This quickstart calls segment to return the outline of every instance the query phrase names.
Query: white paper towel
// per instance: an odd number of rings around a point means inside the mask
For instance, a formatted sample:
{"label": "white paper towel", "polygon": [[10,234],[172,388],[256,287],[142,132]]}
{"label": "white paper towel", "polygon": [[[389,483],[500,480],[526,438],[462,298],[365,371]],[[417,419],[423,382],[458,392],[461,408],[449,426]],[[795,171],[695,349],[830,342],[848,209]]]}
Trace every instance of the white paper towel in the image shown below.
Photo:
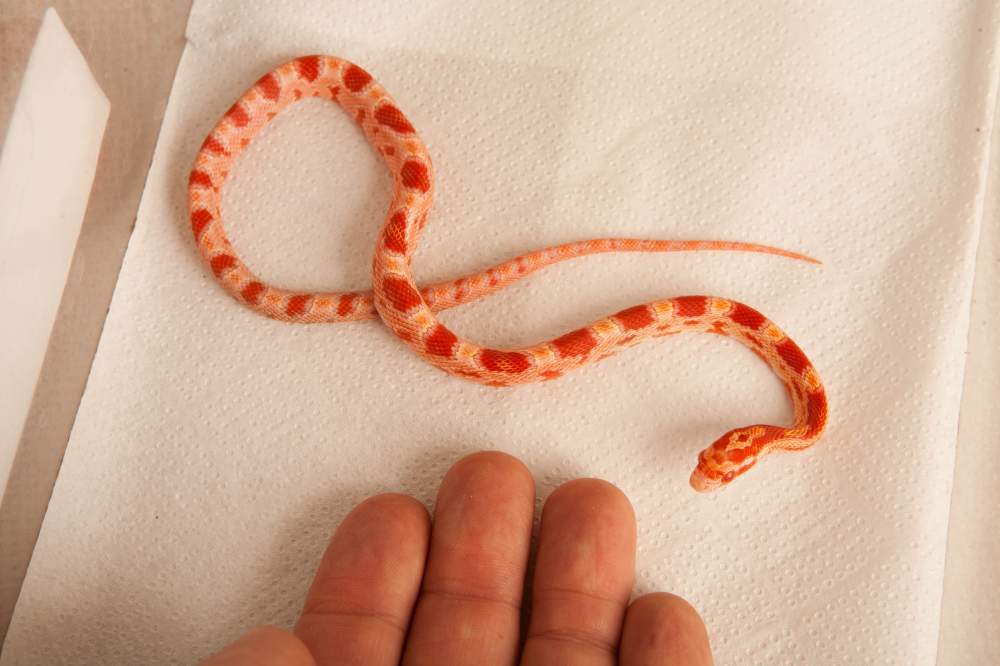
{"label": "white paper towel", "polygon": [[[970,298],[997,78],[997,8],[990,2],[788,4],[703,2],[647,7],[602,3],[339,3],[281,0],[248,4],[198,0],[138,220],[81,409],[3,654],[3,663],[191,663],[257,622],[293,623],[324,542],[351,504],[372,493],[396,489],[430,501],[443,471],[462,453],[492,446],[520,456],[536,472],[541,498],[565,479],[587,475],[608,478],[630,495],[639,516],[638,593],[661,588],[686,596],[705,615],[719,664],[934,663],[938,640],[946,535]],[[335,54],[363,65],[385,85],[424,137],[436,162],[439,197],[414,265],[421,281],[452,277],[535,247],[592,236],[701,237],[769,243],[820,256],[823,268],[767,257],[724,254],[594,257],[558,266],[498,295],[443,315],[452,329],[495,346],[523,344],[559,334],[623,307],[662,296],[708,293],[747,302],[773,318],[798,341],[823,374],[831,399],[831,428],[808,453],[774,457],[718,495],[696,496],[685,483],[699,449],[732,426],[791,418],[783,391],[768,369],[737,344],[707,335],[652,342],[546,385],[497,390],[450,378],[425,364],[376,323],[297,327],[260,318],[228,298],[201,266],[187,224],[185,184],[194,152],[219,115],[262,73],[294,56],[314,52]],[[225,190],[224,217],[242,257],[265,279],[302,288],[365,288],[372,245],[389,198],[390,181],[356,127],[336,107],[309,100],[278,118],[241,159]]]}

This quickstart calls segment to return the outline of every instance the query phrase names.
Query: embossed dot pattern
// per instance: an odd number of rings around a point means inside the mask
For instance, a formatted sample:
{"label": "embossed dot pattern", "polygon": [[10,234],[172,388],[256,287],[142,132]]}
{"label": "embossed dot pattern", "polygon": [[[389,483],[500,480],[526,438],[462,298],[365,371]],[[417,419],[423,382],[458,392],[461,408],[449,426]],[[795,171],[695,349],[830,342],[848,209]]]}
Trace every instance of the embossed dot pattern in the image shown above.
{"label": "embossed dot pattern", "polygon": [[[937,653],[955,441],[996,80],[996,9],[992,3],[830,3],[770,4],[716,1],[627,9],[613,2],[414,5],[278,0],[244,3],[197,0],[147,187],[88,386],[4,650],[2,663],[192,663],[255,623],[292,624],[326,538],[353,503],[376,491],[403,490],[429,503],[443,472],[461,454],[489,446],[521,456],[535,472],[541,501],[559,482],[581,475],[608,478],[631,496],[639,521],[637,593],[663,588],[688,597],[705,616],[719,664],[932,664]],[[220,114],[260,74],[302,53],[331,53],[365,65],[393,95],[434,156],[436,203],[413,266],[419,285],[463,275],[537,247],[590,237],[710,238],[759,242],[819,256],[821,269],[758,254],[604,255],[554,266],[491,297],[441,314],[447,328],[502,349],[557,338],[609,313],[670,295],[708,293],[754,305],[796,339],[822,374],[835,416],[821,445],[754,470],[756,478],[707,497],[686,488],[691,456],[721,431],[746,423],[790,421],[786,395],[766,366],[740,345],[717,336],[670,336],[546,383],[501,391],[441,375],[373,323],[296,327],[259,317],[222,293],[192,245],[186,193],[190,161]],[[262,277],[303,289],[366,290],[373,246],[392,185],[352,121],[331,105],[306,100],[283,114],[249,147],[226,185],[223,206],[235,247]],[[587,340],[568,338],[569,353]]]}

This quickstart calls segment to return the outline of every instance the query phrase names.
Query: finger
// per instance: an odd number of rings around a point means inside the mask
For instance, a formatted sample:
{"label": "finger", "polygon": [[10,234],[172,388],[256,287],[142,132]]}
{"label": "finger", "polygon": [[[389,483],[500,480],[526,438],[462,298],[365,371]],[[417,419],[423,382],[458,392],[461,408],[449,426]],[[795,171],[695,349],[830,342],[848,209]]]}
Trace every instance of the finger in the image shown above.
{"label": "finger", "polygon": [[524,666],[571,663],[575,666],[611,665],[616,662],[621,626],[633,583],[636,533],[634,513],[626,496],[611,484],[593,479],[582,479],[565,484],[554,491],[547,501],[543,510],[536,568],[534,577],[531,619],[522,662]]}
{"label": "finger", "polygon": [[530,473],[522,463],[513,457],[494,451],[470,455],[456,463],[446,475],[439,490],[427,566],[405,654],[404,664],[474,664],[486,666],[514,663],[517,657],[520,607],[534,510],[534,484]]}
{"label": "finger", "polygon": [[261,626],[253,629],[215,655],[203,662],[202,666],[317,666],[307,647],[290,632],[272,626]]}
{"label": "finger", "polygon": [[620,662],[623,666],[711,666],[713,662],[707,632],[704,624],[696,610],[686,600],[671,594],[657,593],[643,596],[632,603],[627,612],[621,641]]}
{"label": "finger", "polygon": [[353,510],[338,527],[321,561],[295,632],[309,648],[320,666],[331,664],[361,664],[367,665],[398,664],[424,566],[430,528],[428,514],[423,505],[410,497],[388,494],[368,499]]}

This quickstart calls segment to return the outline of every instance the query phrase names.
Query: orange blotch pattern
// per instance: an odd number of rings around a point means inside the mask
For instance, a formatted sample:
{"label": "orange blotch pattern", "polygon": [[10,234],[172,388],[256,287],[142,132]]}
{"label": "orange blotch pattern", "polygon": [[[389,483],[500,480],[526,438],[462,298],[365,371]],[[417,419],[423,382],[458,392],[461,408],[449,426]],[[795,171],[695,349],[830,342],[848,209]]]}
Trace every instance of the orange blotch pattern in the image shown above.
{"label": "orange blotch pattern", "polygon": [[217,278],[221,276],[224,271],[235,265],[236,261],[235,257],[227,254],[220,254],[211,259],[210,265],[213,272]]}
{"label": "orange blotch pattern", "polygon": [[199,239],[202,231],[214,218],[208,210],[202,209],[196,209],[191,215],[191,220],[192,228],[195,238]]}
{"label": "orange blotch pattern", "polygon": [[562,357],[581,357],[590,353],[597,344],[597,340],[591,330],[586,328],[573,331],[553,340],[552,344]]}
{"label": "orange blotch pattern", "polygon": [[524,354],[517,352],[489,349],[483,349],[480,355],[480,359],[483,366],[487,369],[494,372],[511,373],[521,373],[528,369],[531,364],[529,358]]}
{"label": "orange blotch pattern", "polygon": [[430,189],[431,185],[427,167],[419,161],[413,160],[407,160],[403,165],[400,172],[403,184],[407,187],[426,192]]}
{"label": "orange blotch pattern", "polygon": [[680,317],[691,318],[699,317],[705,314],[708,300],[705,296],[685,296],[674,299],[676,306],[675,314]]}
{"label": "orange blotch pattern", "polygon": [[270,100],[275,101],[279,99],[280,93],[280,88],[279,83],[274,73],[268,73],[259,79],[256,85],[264,97]]}
{"label": "orange blotch pattern", "polygon": [[733,310],[729,316],[730,319],[740,325],[756,331],[760,329],[766,321],[765,317],[755,310],[740,303],[735,303]]}
{"label": "orange blotch pattern", "polygon": [[342,317],[346,316],[353,310],[355,298],[355,294],[343,294],[340,298],[337,309],[337,314]]}
{"label": "orange blotch pattern", "polygon": [[299,74],[310,83],[316,80],[319,74],[321,64],[319,56],[308,56],[299,58],[295,61]]}
{"label": "orange blotch pattern", "polygon": [[418,306],[422,301],[420,294],[405,280],[401,278],[393,276],[387,276],[384,281],[384,291],[386,295],[395,309],[401,312],[406,312]]}
{"label": "orange blotch pattern", "polygon": [[360,91],[373,80],[370,74],[358,66],[351,64],[347,68],[344,74],[343,80],[346,87],[351,91],[356,93]]}
{"label": "orange blotch pattern", "polygon": [[189,187],[196,185],[211,189],[215,187],[209,175],[202,171],[196,169],[191,172],[189,179]]}
{"label": "orange blotch pattern", "polygon": [[458,337],[442,324],[438,324],[433,333],[427,337],[425,345],[427,352],[439,356],[446,357],[451,355],[455,344],[458,342]]}
{"label": "orange blotch pattern", "polygon": [[646,327],[653,323],[654,318],[649,307],[645,305],[641,305],[625,309],[612,316],[625,330],[638,330]]}
{"label": "orange blotch pattern", "polygon": [[809,425],[808,436],[818,435],[817,431],[822,429],[825,424],[828,409],[827,400],[824,392],[821,391],[816,393],[810,393],[807,398],[807,417]]}
{"label": "orange blotch pattern", "polygon": [[229,110],[226,115],[237,127],[245,127],[249,122],[250,118],[246,111],[240,102],[236,102]]}
{"label": "orange blotch pattern", "polygon": [[401,254],[405,254],[407,250],[405,238],[406,228],[406,213],[400,210],[391,217],[385,228],[384,235],[384,243],[387,249],[397,252]]}
{"label": "orange blotch pattern", "polygon": [[801,373],[809,364],[808,360],[799,347],[790,339],[786,339],[776,346],[776,350],[780,357],[785,360],[796,373]]}
{"label": "orange blotch pattern", "polygon": [[265,287],[262,283],[255,281],[246,285],[241,291],[241,295],[247,303],[257,304]]}
{"label": "orange blotch pattern", "polygon": [[306,312],[306,307],[310,300],[311,296],[307,294],[298,294],[290,298],[286,306],[286,313],[289,317],[293,317],[301,315]]}
{"label": "orange blotch pattern", "polygon": [[375,119],[381,124],[390,127],[398,132],[408,134],[416,131],[399,109],[390,104],[383,104],[376,109],[375,114]]}
{"label": "orange blotch pattern", "polygon": [[220,155],[229,155],[229,153],[221,143],[211,134],[209,134],[204,141],[201,148]]}

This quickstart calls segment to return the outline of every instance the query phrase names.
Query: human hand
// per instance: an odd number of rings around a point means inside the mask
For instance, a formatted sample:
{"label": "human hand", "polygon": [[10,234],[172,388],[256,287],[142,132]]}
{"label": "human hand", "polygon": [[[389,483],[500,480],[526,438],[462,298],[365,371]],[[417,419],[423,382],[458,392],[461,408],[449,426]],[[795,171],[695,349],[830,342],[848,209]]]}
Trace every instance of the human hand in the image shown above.
{"label": "human hand", "polygon": [[210,659],[202,666],[292,666],[426,664],[621,666],[665,665],[704,666],[713,664],[706,630],[697,612],[683,599],[666,593],[648,594],[629,603],[634,577],[636,530],[633,508],[620,490],[602,480],[580,479],[563,484],[548,497],[543,510],[530,602],[530,617],[521,643],[522,604],[534,510],[534,481],[523,463],[503,453],[483,452],[464,457],[448,471],[439,489],[433,523],[423,505],[408,496],[390,494],[375,496],[361,503],[340,523],[324,555],[293,633],[270,626],[254,629]]}

